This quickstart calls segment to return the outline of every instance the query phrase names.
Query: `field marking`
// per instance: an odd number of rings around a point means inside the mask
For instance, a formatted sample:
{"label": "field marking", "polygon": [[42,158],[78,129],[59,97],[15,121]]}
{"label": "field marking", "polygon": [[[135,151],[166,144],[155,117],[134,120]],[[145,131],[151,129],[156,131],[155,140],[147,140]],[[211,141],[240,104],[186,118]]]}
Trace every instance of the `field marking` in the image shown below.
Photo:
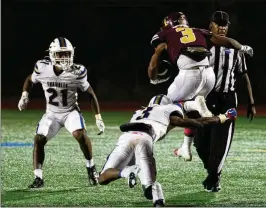
{"label": "field marking", "polygon": [[266,149],[247,149],[248,151],[253,152],[262,152],[266,153]]}
{"label": "field marking", "polygon": [[2,142],[4,143],[0,143],[0,146],[3,147],[32,147],[33,145],[33,143],[18,142]]}

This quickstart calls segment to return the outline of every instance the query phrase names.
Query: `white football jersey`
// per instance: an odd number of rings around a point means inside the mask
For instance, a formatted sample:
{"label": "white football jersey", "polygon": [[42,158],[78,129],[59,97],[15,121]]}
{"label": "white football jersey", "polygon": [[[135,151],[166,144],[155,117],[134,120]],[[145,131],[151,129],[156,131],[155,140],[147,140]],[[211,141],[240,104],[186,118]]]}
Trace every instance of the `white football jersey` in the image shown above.
{"label": "white football jersey", "polygon": [[166,105],[156,105],[152,107],[148,107],[142,110],[139,110],[135,112],[130,121],[131,122],[137,122],[142,123],[149,124],[153,127],[155,135],[153,137],[154,142],[155,142],[162,139],[166,134],[168,126],[170,122],[170,117],[171,113],[176,112],[177,112],[183,117],[185,116],[184,115],[182,107],[180,104],[170,104]]}
{"label": "white football jersey", "polygon": [[53,65],[49,59],[38,60],[31,77],[33,83],[41,83],[45,94],[47,104],[46,105],[46,110],[49,111],[59,113],[67,112],[73,110],[77,105],[77,91],[78,87],[81,91],[86,91],[90,85],[87,79],[87,71],[85,67],[81,65],[77,64],[73,64],[72,66],[74,69],[70,72],[63,71],[60,75],[57,76],[54,71]]}

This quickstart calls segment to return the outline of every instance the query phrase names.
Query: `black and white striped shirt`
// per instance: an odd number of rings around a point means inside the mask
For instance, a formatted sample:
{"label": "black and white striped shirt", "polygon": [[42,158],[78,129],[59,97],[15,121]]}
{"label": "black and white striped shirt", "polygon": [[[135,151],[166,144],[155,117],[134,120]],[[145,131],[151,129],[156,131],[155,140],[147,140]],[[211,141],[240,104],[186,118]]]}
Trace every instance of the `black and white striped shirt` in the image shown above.
{"label": "black and white striped shirt", "polygon": [[214,89],[215,91],[220,92],[234,92],[236,89],[236,79],[238,75],[241,75],[247,72],[247,69],[244,54],[241,54],[236,50],[218,46],[214,46],[209,50],[212,52],[212,56],[210,58],[210,64],[213,68],[216,78],[216,83]]}

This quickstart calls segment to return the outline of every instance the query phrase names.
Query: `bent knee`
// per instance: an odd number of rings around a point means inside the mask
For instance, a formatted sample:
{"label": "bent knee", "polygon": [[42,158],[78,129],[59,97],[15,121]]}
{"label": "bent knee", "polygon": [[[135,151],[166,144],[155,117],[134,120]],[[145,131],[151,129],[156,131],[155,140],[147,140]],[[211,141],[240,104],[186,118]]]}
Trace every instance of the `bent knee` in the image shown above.
{"label": "bent knee", "polygon": [[81,139],[84,138],[85,132],[83,129],[79,129],[79,130],[74,131],[72,134],[75,139],[79,141],[83,140]]}
{"label": "bent knee", "polygon": [[34,139],[34,143],[37,144],[44,144],[42,145],[46,144],[47,140],[47,139],[48,138],[43,135],[41,135],[37,134]]}
{"label": "bent knee", "polygon": [[98,183],[101,185],[106,185],[110,183],[111,181],[106,179],[104,176],[104,172],[100,174],[98,179]]}

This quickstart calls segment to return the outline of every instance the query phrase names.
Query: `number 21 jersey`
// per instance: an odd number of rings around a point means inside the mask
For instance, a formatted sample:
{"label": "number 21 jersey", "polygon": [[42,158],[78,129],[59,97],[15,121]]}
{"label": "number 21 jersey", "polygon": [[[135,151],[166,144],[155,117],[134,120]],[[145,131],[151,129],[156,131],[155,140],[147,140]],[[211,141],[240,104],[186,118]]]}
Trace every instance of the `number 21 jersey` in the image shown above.
{"label": "number 21 jersey", "polygon": [[33,83],[41,83],[43,89],[45,94],[46,102],[46,110],[57,113],[62,113],[70,111],[74,109],[77,105],[77,91],[78,87],[81,91],[86,91],[90,85],[87,79],[87,71],[85,67],[81,65],[74,64],[70,67],[73,67],[73,71],[69,72],[63,71],[60,75],[56,75],[51,61],[47,59],[37,61],[35,65],[34,70],[31,77]]}

